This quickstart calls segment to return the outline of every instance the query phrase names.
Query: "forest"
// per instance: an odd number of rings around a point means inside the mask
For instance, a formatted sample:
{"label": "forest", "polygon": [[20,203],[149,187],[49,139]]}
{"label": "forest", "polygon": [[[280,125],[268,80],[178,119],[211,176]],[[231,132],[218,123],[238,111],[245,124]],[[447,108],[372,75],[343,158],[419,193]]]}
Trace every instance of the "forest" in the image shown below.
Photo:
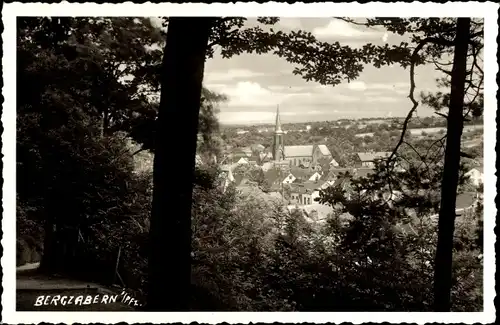
{"label": "forest", "polygon": [[[482,220],[481,188],[477,188],[479,201],[471,214],[455,217],[456,195],[469,188],[462,166],[476,154],[461,151],[463,125],[481,117],[483,110],[483,21],[469,18],[368,18],[363,25],[381,27],[392,33],[409,36],[410,41],[392,46],[364,45],[361,49],[320,41],[306,31],[284,32],[266,28],[279,22],[279,17],[258,17],[259,27],[245,27],[246,18],[232,17],[204,18],[163,18],[164,30],[154,26],[149,18],[105,17],[19,17],[17,23],[17,265],[40,260],[39,272],[111,285],[118,281],[146,300],[145,311],[225,310],[230,311],[483,311]],[[311,82],[332,86],[357,78],[365,66],[398,65],[407,69],[410,80],[408,115],[399,122],[386,149],[392,153],[387,161],[378,163],[374,175],[351,181],[357,195],[347,197],[342,189],[331,187],[321,192],[320,202],[336,208],[325,227],[318,227],[279,206],[243,196],[232,187],[224,191],[219,185],[219,166],[208,162],[195,166],[196,152],[205,157],[221,155],[228,141],[217,120],[218,103],[229,99],[203,86],[204,62],[215,56],[214,47],[219,46],[224,59],[243,53],[273,53],[296,66],[294,73]],[[424,138],[416,149],[407,130],[419,103],[430,105],[446,122],[446,132],[436,139]],[[431,63],[444,72],[439,92],[418,94],[414,78],[415,66]],[[344,148],[337,139],[346,132],[332,128],[328,133],[336,143],[336,154],[342,157],[355,137],[347,139]],[[402,160],[408,165],[404,172],[393,169]],[[325,138],[318,128],[310,135]],[[346,212],[354,217],[347,221],[340,217]],[[438,223],[427,218],[438,213]]]}

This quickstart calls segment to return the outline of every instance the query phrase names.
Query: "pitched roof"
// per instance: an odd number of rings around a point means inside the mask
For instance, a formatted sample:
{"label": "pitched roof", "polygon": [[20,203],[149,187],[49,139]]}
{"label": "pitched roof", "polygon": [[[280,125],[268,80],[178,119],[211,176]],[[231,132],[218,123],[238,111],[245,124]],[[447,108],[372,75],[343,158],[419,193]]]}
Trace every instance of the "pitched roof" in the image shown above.
{"label": "pitched roof", "polygon": [[354,173],[352,168],[330,168],[329,172],[326,175],[326,173],[320,178],[323,180],[331,180],[338,177],[342,174],[346,174],[347,172],[351,175],[355,174]]}
{"label": "pitched roof", "polygon": [[369,162],[378,159],[388,158],[389,157],[391,153],[389,152],[372,152],[368,153],[357,153],[357,155],[362,162]]}
{"label": "pitched roof", "polygon": [[291,183],[291,192],[300,194],[311,193],[316,190],[319,190],[321,186],[326,182],[322,181],[316,182],[310,181],[299,184],[295,183]]}
{"label": "pitched roof", "polygon": [[322,174],[320,172],[316,171],[308,178],[312,180],[312,181],[321,180],[321,178]]}
{"label": "pitched roof", "polygon": [[203,161],[200,155],[198,154],[196,154],[195,159],[195,163],[198,164],[202,164],[203,162]]}
{"label": "pitched roof", "polygon": [[233,157],[250,157],[252,154],[252,149],[248,147],[245,147],[241,148],[235,148],[232,153]]}
{"label": "pitched roof", "polygon": [[240,164],[245,164],[249,163],[249,160],[246,158],[243,157],[239,159],[237,163]]}
{"label": "pitched roof", "polygon": [[312,157],[314,145],[298,145],[296,146],[284,146],[284,153],[286,158],[295,157],[305,157],[310,156]]}
{"label": "pitched roof", "polygon": [[456,198],[456,209],[462,209],[470,207],[475,201],[476,197],[475,193],[469,192],[463,192],[465,193],[458,194]]}
{"label": "pitched roof", "polygon": [[261,169],[265,172],[273,168],[274,164],[273,162],[266,162],[262,164]]}
{"label": "pitched roof", "polygon": [[261,144],[255,144],[251,146],[251,149],[255,151],[259,151],[260,152],[264,150],[266,148]]}
{"label": "pitched roof", "polygon": [[313,190],[318,189],[326,182],[322,181],[307,181],[302,184],[304,187]]}
{"label": "pitched roof", "polygon": [[349,172],[351,175],[353,172],[353,168],[331,168],[330,171],[330,173],[337,175],[344,174],[347,172]]}
{"label": "pitched roof", "polygon": [[321,152],[324,156],[331,156],[331,152],[330,151],[327,147],[326,145],[318,145],[318,147]]}
{"label": "pitched roof", "polygon": [[230,171],[231,169],[231,171],[238,165],[236,164],[223,164],[225,165],[220,165],[221,172],[222,171]]}
{"label": "pitched roof", "polygon": [[372,174],[374,173],[374,169],[370,168],[359,168],[354,171],[354,172],[355,177],[366,177],[370,174]]}
{"label": "pitched roof", "polygon": [[292,167],[290,170],[290,173],[299,179],[309,179],[313,174],[314,176],[315,171],[310,170],[301,168]]}
{"label": "pitched roof", "polygon": [[335,168],[335,166],[339,166],[338,162],[333,158],[332,158],[329,163],[329,165],[333,165]]}

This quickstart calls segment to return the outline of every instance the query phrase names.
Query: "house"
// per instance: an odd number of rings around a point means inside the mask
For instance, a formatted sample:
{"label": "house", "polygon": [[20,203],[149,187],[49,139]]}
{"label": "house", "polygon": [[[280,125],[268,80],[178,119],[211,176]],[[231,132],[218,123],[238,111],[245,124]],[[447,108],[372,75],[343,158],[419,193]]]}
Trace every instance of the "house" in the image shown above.
{"label": "house", "polygon": [[255,144],[251,146],[251,150],[254,152],[263,153],[265,149],[265,148],[266,147],[261,144]]}
{"label": "house", "polygon": [[[465,192],[457,195],[456,200],[456,208],[455,212],[457,218],[463,217],[465,215],[472,212],[477,205],[478,199],[477,194],[472,192]],[[434,222],[438,222],[439,218],[439,214],[435,214],[429,217]]]}
{"label": "house", "polygon": [[477,202],[477,194],[473,192],[465,192],[457,195],[456,200],[456,212],[458,216],[460,216],[466,213],[466,211],[471,209],[475,207]]}
{"label": "house", "polygon": [[275,167],[275,165],[273,161],[270,161],[262,163],[261,168],[264,172],[265,172]]}
{"label": "house", "polygon": [[333,182],[335,181],[341,176],[348,173],[351,175],[354,175],[354,169],[350,168],[338,168],[334,169],[330,169],[328,173],[324,173],[321,178],[321,180]]}
{"label": "house", "polygon": [[317,154],[318,158],[317,159],[325,157],[326,158],[331,158],[332,156],[332,155],[329,149],[328,149],[326,145],[317,145],[315,150],[320,152]]}
{"label": "house", "polygon": [[374,173],[374,169],[372,168],[356,168],[354,169],[353,170],[353,174],[354,178],[368,177],[370,175]]}
{"label": "house", "polygon": [[323,186],[325,182],[310,181],[300,184],[292,184],[290,191],[290,204],[306,205],[310,205],[314,203],[316,198],[319,198],[319,193]]}
{"label": "house", "polygon": [[249,162],[248,158],[241,157],[243,158],[240,158],[237,162],[238,165],[247,164],[249,164]]}
{"label": "house", "polygon": [[240,159],[241,158],[250,158],[252,155],[252,149],[248,147],[243,147],[245,148],[237,148],[233,150],[232,154],[232,158],[236,161]]}
{"label": "house", "polygon": [[478,187],[479,185],[484,183],[484,175],[483,168],[482,166],[478,166],[473,168],[466,173],[465,172],[465,176],[469,177],[469,182],[475,186]]}
{"label": "house", "polygon": [[329,166],[332,167],[338,167],[340,166],[338,162],[337,162],[333,157],[329,163]]}
{"label": "house", "polygon": [[291,173],[289,173],[287,177],[286,176],[282,183],[285,184],[289,184],[293,183],[296,179],[296,177]]}
{"label": "house", "polygon": [[317,173],[314,171],[309,169],[305,169],[296,167],[292,167],[291,169],[290,167],[290,172],[295,178],[295,182],[304,182],[310,180],[311,177]]}
{"label": "house", "polygon": [[233,175],[232,170],[232,166],[228,165],[222,165],[220,169],[221,171],[219,176],[221,184],[223,191],[227,189],[230,184],[235,182],[235,178]]}
{"label": "house", "polygon": [[272,152],[268,151],[266,151],[258,153],[258,159],[259,165],[264,165],[262,164],[267,163],[273,160],[273,157]]}
{"label": "house", "polygon": [[391,153],[389,152],[368,152],[364,153],[357,153],[356,156],[356,167],[374,168],[375,166],[375,161],[378,160],[385,159],[389,157]]}
{"label": "house", "polygon": [[247,159],[248,163],[251,165],[255,166],[259,165],[258,162],[258,158],[252,157],[249,159]]}
{"label": "house", "polygon": [[322,175],[318,172],[314,172],[314,174],[310,176],[308,180],[311,181],[319,181]]}
{"label": "house", "polygon": [[198,166],[202,165],[203,163],[203,161],[200,155],[198,154],[196,154],[195,159],[195,165]]}

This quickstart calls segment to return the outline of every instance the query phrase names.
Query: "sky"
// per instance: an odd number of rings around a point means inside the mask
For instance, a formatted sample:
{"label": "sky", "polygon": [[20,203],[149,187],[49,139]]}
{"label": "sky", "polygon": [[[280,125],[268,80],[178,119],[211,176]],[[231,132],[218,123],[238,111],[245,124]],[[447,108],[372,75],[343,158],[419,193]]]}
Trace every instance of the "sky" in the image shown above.
{"label": "sky", "polygon": [[[272,54],[244,54],[227,59],[222,58],[216,49],[216,55],[205,63],[204,84],[207,88],[228,95],[229,101],[220,106],[219,120],[225,124],[246,124],[273,123],[277,105],[279,105],[282,123],[320,121],[347,118],[382,117],[404,117],[413,105],[407,97],[409,92],[409,71],[397,66],[377,68],[367,65],[355,81],[343,83],[334,87],[321,85],[312,81],[307,82],[299,76],[293,75],[294,65]],[[273,28],[277,30],[290,31],[299,29],[310,32],[322,41],[338,41],[343,45],[359,47],[368,42],[377,45],[390,44],[399,44],[405,37],[386,32],[382,29],[369,28],[352,24],[333,18],[283,18]],[[436,89],[435,79],[442,76],[431,65],[416,67],[416,95],[421,91],[431,91]],[[432,110],[421,105],[417,111],[418,116],[432,116]],[[247,26],[255,26],[257,21],[249,17]]]}

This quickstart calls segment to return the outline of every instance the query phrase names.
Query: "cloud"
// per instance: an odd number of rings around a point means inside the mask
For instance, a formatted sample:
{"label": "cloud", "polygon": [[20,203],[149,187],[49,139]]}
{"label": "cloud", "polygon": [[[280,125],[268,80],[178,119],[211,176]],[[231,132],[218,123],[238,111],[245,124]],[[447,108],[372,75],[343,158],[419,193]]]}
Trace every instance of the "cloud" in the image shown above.
{"label": "cloud", "polygon": [[263,87],[260,83],[246,80],[228,84],[220,83],[207,84],[207,88],[227,95],[229,101],[221,105],[221,111],[230,112],[251,110],[255,110],[260,112],[269,111],[274,111],[276,105],[280,105],[284,112],[297,112],[308,115],[319,115],[318,110],[313,109],[334,106],[340,104],[357,102],[363,99],[358,95],[350,95],[341,93],[337,89],[330,87],[303,87],[303,91],[296,91],[299,89],[292,89],[285,87],[277,87],[275,86]]}
{"label": "cloud", "polygon": [[211,83],[215,83],[225,81],[233,81],[239,79],[248,79],[253,77],[264,76],[266,73],[256,72],[246,69],[230,69],[223,72],[222,71],[206,72],[204,75],[204,82],[207,84]]}
{"label": "cloud", "polygon": [[301,93],[314,91],[314,85],[309,84],[311,85],[303,86],[299,86],[279,85],[268,85],[266,88],[274,92],[280,92],[297,93]]}
{"label": "cloud", "polygon": [[409,83],[404,82],[390,83],[391,82],[385,83],[367,83],[363,81],[354,81],[345,85],[346,88],[353,91],[380,91],[380,90],[384,91],[388,91],[395,92],[399,94],[407,94],[409,87]]}
{"label": "cloud", "polygon": [[372,96],[374,97],[369,96],[365,98],[366,103],[367,102],[371,102],[386,103],[393,103],[401,101],[399,97],[379,96]]}
{"label": "cloud", "polygon": [[316,87],[317,91],[314,95],[314,101],[320,103],[325,103],[348,102],[356,102],[360,100],[359,95],[347,95],[340,92],[342,91],[340,87],[335,87],[320,85]]}
{"label": "cloud", "polygon": [[302,24],[300,19],[299,18],[283,17],[284,18],[280,18],[280,20],[278,23],[278,25],[285,28],[290,30],[294,30],[302,28]]}
{"label": "cloud", "polygon": [[387,43],[389,36],[390,35],[386,32],[385,32],[382,38],[382,41],[385,43]]}
{"label": "cloud", "polygon": [[[276,111],[264,111],[266,112],[258,111],[221,111],[219,114],[219,118],[220,122],[225,123],[245,124],[254,123],[262,123],[269,124],[274,123]],[[296,116],[298,112],[289,112],[280,110],[280,116]]]}
{"label": "cloud", "polygon": [[340,37],[360,38],[364,38],[368,36],[372,36],[378,33],[373,30],[365,28],[361,29],[356,28],[353,24],[337,19],[332,19],[326,26],[313,28],[312,34],[319,38]]}
{"label": "cloud", "polygon": [[275,105],[286,103],[294,97],[294,101],[298,98],[310,98],[312,93],[304,92],[295,93],[280,91],[282,92],[273,91],[261,86],[258,82],[248,81],[241,81],[234,84],[208,84],[207,87],[214,90],[222,93],[228,96],[229,100],[227,104],[228,108],[235,107],[259,107],[264,108],[275,107]]}
{"label": "cloud", "polygon": [[331,98],[334,102],[332,103],[339,102],[355,102],[360,101],[360,98],[356,96],[352,96],[335,93],[334,93],[330,95],[330,100]]}
{"label": "cloud", "polygon": [[[271,91],[276,92],[292,91],[292,88],[290,86],[286,85],[270,85],[266,87]],[[296,87],[294,87],[294,90],[297,90]]]}
{"label": "cloud", "polygon": [[348,83],[347,87],[351,90],[358,91],[363,91],[367,89],[367,88],[366,84],[362,81],[355,81]]}

